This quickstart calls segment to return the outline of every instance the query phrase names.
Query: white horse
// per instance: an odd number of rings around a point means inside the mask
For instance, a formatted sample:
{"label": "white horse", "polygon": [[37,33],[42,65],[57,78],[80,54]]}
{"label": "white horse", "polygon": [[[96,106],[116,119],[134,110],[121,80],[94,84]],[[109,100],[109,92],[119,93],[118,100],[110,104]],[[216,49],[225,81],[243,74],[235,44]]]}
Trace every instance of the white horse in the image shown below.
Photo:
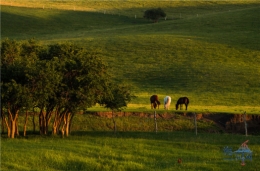
{"label": "white horse", "polygon": [[169,110],[170,105],[171,101],[171,97],[170,96],[166,96],[164,99],[164,109]]}

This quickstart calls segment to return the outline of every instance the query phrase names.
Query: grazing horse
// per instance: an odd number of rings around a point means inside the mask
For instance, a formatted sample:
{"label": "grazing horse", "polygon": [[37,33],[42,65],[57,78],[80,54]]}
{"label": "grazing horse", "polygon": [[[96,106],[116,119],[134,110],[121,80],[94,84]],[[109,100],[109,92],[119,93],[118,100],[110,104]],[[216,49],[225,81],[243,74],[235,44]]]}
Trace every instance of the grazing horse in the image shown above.
{"label": "grazing horse", "polygon": [[156,109],[157,105],[159,110],[159,107],[160,103],[157,95],[152,95],[150,98],[151,105],[151,109]]}
{"label": "grazing horse", "polygon": [[169,108],[171,101],[171,97],[170,96],[166,96],[164,99],[164,109],[169,110]]}
{"label": "grazing horse", "polygon": [[180,105],[180,110],[182,110],[182,106],[184,103],[186,107],[186,111],[189,103],[189,99],[186,97],[182,97],[180,98],[179,98],[176,104],[176,110],[178,110],[178,106]]}

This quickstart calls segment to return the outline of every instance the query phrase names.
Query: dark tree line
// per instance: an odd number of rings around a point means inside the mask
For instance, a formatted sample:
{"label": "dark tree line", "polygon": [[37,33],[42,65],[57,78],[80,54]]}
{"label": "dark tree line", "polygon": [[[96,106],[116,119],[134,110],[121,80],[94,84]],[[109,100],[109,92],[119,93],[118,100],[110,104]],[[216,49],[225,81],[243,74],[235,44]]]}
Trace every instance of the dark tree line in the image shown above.
{"label": "dark tree line", "polygon": [[71,122],[74,116],[79,109],[86,109],[98,103],[112,110],[117,110],[127,106],[127,103],[130,102],[132,97],[129,85],[119,85],[114,82],[109,73],[108,67],[95,52],[88,52],[83,48],[74,44],[69,43],[46,45],[47,46],[40,45],[36,40],[31,40],[20,42],[7,39],[1,42],[1,110],[2,128],[4,125],[7,129],[8,137],[13,138],[19,134],[18,127],[18,116],[21,111],[25,112],[24,135],[26,135],[26,126],[28,115],[28,111],[34,111],[38,117],[39,129],[40,135],[48,134],[50,127],[53,135],[59,134],[61,131],[62,136],[68,136],[70,132]]}

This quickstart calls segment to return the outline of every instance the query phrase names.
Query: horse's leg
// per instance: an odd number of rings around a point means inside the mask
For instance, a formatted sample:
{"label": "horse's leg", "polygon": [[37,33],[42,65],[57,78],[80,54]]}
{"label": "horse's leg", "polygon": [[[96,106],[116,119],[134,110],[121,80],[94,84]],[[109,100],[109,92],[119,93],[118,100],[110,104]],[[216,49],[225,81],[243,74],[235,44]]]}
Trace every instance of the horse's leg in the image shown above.
{"label": "horse's leg", "polygon": [[186,108],[187,111],[188,105],[189,104],[185,104]]}

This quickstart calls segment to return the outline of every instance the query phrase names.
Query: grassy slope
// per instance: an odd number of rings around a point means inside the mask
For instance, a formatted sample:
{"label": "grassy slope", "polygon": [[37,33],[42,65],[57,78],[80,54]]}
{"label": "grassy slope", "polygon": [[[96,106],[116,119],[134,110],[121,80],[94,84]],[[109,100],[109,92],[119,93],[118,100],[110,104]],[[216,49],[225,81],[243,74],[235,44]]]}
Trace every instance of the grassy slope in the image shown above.
{"label": "grassy slope", "polygon": [[[47,9],[33,9],[2,6],[2,38],[7,37],[19,39],[27,39],[33,37],[45,43],[49,43],[65,41],[73,41],[83,45],[90,49],[97,49],[111,67],[112,72],[118,80],[125,79],[134,85],[136,94],[138,98],[129,105],[131,109],[149,109],[149,98],[151,94],[159,94],[161,99],[166,95],[171,95],[174,101],[180,96],[188,96],[191,100],[190,110],[195,111],[209,110],[214,111],[227,111],[238,112],[244,110],[253,113],[260,113],[259,103],[260,83],[260,70],[259,66],[260,62],[259,43],[260,36],[259,31],[260,24],[259,17],[260,4],[252,4],[241,1],[229,3],[225,2],[188,2],[183,4],[172,2],[167,4],[161,3],[157,4],[165,8],[168,13],[168,20],[162,20],[158,23],[154,24],[140,18],[135,19],[133,14],[141,15],[142,11],[150,7],[152,3],[144,2],[134,3],[108,2],[98,1],[92,2],[87,6],[83,1],[79,1],[80,6],[102,12],[97,13],[82,11],[74,11]],[[52,6],[64,8],[64,5],[74,2],[66,1],[62,6],[53,2]],[[47,1],[41,1],[35,4],[40,7],[42,2]],[[110,13],[105,15],[104,10]],[[182,19],[178,18],[181,12]]]}

